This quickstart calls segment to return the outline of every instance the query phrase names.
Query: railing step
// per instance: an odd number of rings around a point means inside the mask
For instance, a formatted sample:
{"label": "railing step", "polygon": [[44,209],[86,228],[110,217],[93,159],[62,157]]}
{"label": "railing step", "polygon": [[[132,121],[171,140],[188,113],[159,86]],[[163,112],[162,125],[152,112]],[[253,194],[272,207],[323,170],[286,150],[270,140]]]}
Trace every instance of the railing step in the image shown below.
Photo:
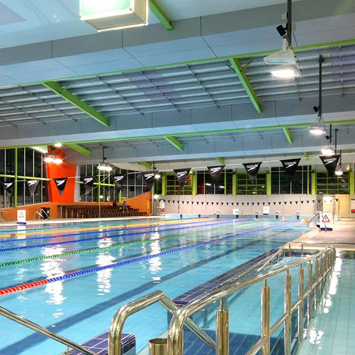
{"label": "railing step", "polygon": [[[81,345],[89,350],[90,350],[99,355],[108,355],[108,344],[109,332],[105,332],[89,340]],[[133,334],[127,333],[129,334],[122,334],[121,343],[121,354],[128,355],[136,355],[136,339]],[[83,353],[77,350],[71,349],[70,355],[84,355]],[[60,354],[65,355],[65,353]]]}

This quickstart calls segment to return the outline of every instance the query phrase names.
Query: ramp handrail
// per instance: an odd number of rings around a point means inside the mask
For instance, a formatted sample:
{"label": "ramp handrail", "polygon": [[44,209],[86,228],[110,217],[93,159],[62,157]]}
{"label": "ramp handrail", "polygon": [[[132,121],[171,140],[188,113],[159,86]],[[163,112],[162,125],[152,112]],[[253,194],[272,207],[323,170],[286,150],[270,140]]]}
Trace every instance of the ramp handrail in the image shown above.
{"label": "ramp handrail", "polygon": [[[124,305],[118,310],[112,320],[109,335],[109,355],[121,355],[121,338],[123,327],[127,318],[131,315],[158,302],[165,307],[168,311],[174,315],[178,310],[177,305],[167,296],[161,291],[156,291]],[[216,344],[198,325],[188,318],[185,321],[185,325],[203,341],[212,349],[216,351]]]}
{"label": "ramp handrail", "polygon": [[[313,307],[313,291],[316,287],[316,301],[319,297],[319,287],[334,265],[335,259],[335,249],[328,248],[294,263],[276,269],[239,284],[229,285],[217,290],[214,290],[201,296],[190,303],[182,307],[176,312],[171,321],[168,334],[168,355],[183,355],[182,336],[183,326],[187,318],[199,310],[207,306],[220,300],[221,301],[220,314],[220,319],[226,319],[228,321],[217,323],[217,355],[229,355],[228,344],[229,332],[228,317],[224,314],[229,311],[225,309],[225,297],[248,286],[255,284],[261,281],[265,282],[262,292],[262,332],[260,340],[256,342],[246,355],[255,355],[261,350],[264,355],[270,355],[270,338],[280,326],[284,324],[285,334],[285,355],[291,355],[291,316],[293,311],[299,309],[299,336],[301,340],[303,336],[303,324],[304,302],[306,297],[308,297],[309,307],[307,307],[307,317],[310,319]],[[285,302],[284,306],[285,312],[281,318],[270,328],[270,288],[267,284],[267,279],[285,271],[287,272],[285,280]],[[299,297],[295,304],[291,306],[291,276],[288,271],[296,266],[300,266],[299,277]],[[303,264],[308,263],[308,267],[309,281],[308,288],[304,293],[304,273]],[[316,264],[315,269],[316,273],[315,282],[313,282],[313,269],[312,260],[316,259]]]}
{"label": "ramp handrail", "polygon": [[84,354],[91,355],[97,355],[97,354],[70,340],[41,326],[7,309],[0,307],[0,315],[5,317],[28,328],[33,330],[45,336],[65,345],[70,348],[76,349],[77,350]]}

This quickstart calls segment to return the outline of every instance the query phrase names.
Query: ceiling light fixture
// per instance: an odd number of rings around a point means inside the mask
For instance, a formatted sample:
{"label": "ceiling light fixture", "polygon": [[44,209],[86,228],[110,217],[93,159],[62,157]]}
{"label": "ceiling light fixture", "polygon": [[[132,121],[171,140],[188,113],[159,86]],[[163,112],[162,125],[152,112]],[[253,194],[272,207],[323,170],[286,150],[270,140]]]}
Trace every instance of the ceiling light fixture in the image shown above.
{"label": "ceiling light fixture", "polygon": [[[342,164],[342,159],[341,150],[340,153],[339,164],[335,172],[335,175],[340,177],[341,176],[343,175],[343,171],[341,166]],[[337,154],[337,141],[338,133],[338,129],[335,129],[335,154]]]}
{"label": "ceiling light fixture", "polygon": [[104,0],[100,1],[96,0],[80,0],[79,5],[79,18],[95,28],[98,32],[115,30],[148,25],[149,1],[147,0]]}
{"label": "ceiling light fixture", "polygon": [[320,54],[319,59],[319,102],[318,106],[314,106],[313,109],[317,114],[318,112],[318,121],[310,126],[309,127],[308,129],[311,134],[320,136],[326,134],[327,132],[326,126],[325,126],[322,115],[323,111],[322,100],[322,68],[323,58]]}
{"label": "ceiling light fixture", "polygon": [[155,179],[160,179],[161,178],[161,174],[160,173],[156,173],[155,175]]}
{"label": "ceiling light fixture", "polygon": [[327,156],[331,156],[335,154],[335,152],[332,146],[333,145],[330,145],[322,149],[322,155]]}
{"label": "ceiling light fixture", "polygon": [[105,163],[105,162],[107,158],[105,156],[105,148],[107,148],[107,147],[103,145],[102,148],[103,159],[101,164],[100,162],[99,165],[97,167],[98,170],[101,171],[111,172],[114,169],[110,165]]}
{"label": "ceiling light fixture", "polygon": [[54,147],[59,148],[61,148],[63,146],[62,143],[58,143],[60,142],[56,143],[55,142]]}
{"label": "ceiling light fixture", "polygon": [[264,62],[269,65],[280,65],[279,67],[272,70],[271,73],[274,78],[281,79],[293,79],[300,76],[300,68],[297,62],[297,58],[292,48],[292,26],[293,28],[292,19],[292,0],[287,0],[287,23],[285,27],[283,25],[279,25],[276,29],[283,38],[282,46],[282,50],[276,52],[264,57]]}
{"label": "ceiling light fixture", "polygon": [[47,163],[54,163],[58,165],[64,162],[63,161],[58,155],[52,153],[53,148],[51,146],[50,148],[50,153],[48,153],[44,154],[43,159],[44,162]]}

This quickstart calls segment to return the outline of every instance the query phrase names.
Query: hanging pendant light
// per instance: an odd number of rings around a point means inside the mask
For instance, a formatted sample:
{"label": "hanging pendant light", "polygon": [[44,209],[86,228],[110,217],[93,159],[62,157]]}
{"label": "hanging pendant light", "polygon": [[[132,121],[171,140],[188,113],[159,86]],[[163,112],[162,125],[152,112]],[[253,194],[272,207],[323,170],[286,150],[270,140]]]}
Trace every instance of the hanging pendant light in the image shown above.
{"label": "hanging pendant light", "polygon": [[283,37],[282,50],[271,54],[263,58],[265,63],[271,65],[279,65],[271,71],[272,76],[277,79],[293,79],[300,76],[300,70],[299,66],[297,62],[297,58],[292,48],[292,0],[287,0],[287,26],[280,25],[276,28],[281,37]]}
{"label": "hanging pendant light", "polygon": [[322,68],[323,58],[320,54],[319,59],[319,105],[314,107],[313,108],[316,113],[318,113],[318,118],[317,122],[311,125],[308,129],[311,134],[319,136],[327,133],[327,130],[323,120],[322,113],[323,113],[322,100]]}
{"label": "hanging pendant light", "polygon": [[107,158],[106,158],[104,153],[106,146],[103,146],[103,160],[101,164],[100,162],[97,168],[99,171],[103,171],[110,172],[113,170],[112,166],[109,166],[111,165],[105,163],[105,162]]}
{"label": "hanging pendant light", "polygon": [[[340,153],[339,163],[335,172],[335,175],[340,177],[341,176],[343,175],[343,171],[341,166],[342,164],[342,159],[341,150]],[[338,129],[335,129],[335,155],[337,152],[337,143]]]}

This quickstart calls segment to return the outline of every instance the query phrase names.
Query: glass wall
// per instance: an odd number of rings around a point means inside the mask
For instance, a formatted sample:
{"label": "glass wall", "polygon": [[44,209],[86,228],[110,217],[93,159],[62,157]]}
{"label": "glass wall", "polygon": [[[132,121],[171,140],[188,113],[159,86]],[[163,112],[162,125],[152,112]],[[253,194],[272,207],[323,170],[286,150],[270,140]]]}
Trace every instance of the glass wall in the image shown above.
{"label": "glass wall", "polygon": [[[98,202],[99,198],[101,202],[110,202],[114,200],[119,201],[119,194],[114,185],[114,176],[121,173],[126,174],[126,178],[122,190],[121,195],[122,200],[140,195],[148,190],[143,181],[141,172],[138,172],[125,170],[114,167],[111,172],[100,171],[97,169],[97,165],[84,165],[80,167],[80,184],[80,191],[79,202]],[[95,176],[95,181],[94,188],[90,194],[86,195],[84,186],[81,182],[85,176]],[[96,183],[101,182],[100,186]]]}
{"label": "glass wall", "polygon": [[335,176],[330,176],[325,172],[316,172],[317,182],[317,194],[331,195],[340,194],[350,194],[350,176],[349,172],[344,172],[342,176],[339,177]]}
{"label": "glass wall", "polygon": [[[40,180],[34,195],[31,197],[26,181],[30,179],[41,179],[46,178],[46,173],[43,161],[42,154],[29,148],[17,148],[17,177],[17,205],[19,206],[29,204],[39,203],[48,201],[48,181]],[[6,150],[0,150],[0,181],[5,182],[10,182],[14,181],[15,173],[16,158],[15,149],[8,149]],[[7,197],[2,184],[1,186],[0,204],[1,208],[11,207],[15,207],[15,193],[12,194],[11,198]]]}
{"label": "glass wall", "polygon": [[309,182],[308,179],[307,170],[307,166],[299,166],[295,173],[295,174],[291,182],[288,179],[282,167],[272,168],[271,171],[271,190],[272,194],[307,194],[308,188],[310,193],[311,183],[311,174],[309,171]]}
{"label": "glass wall", "polygon": [[233,170],[226,169],[221,175],[219,180],[217,184],[213,184],[209,171],[197,171],[197,184],[198,194],[232,194],[232,182]]}

